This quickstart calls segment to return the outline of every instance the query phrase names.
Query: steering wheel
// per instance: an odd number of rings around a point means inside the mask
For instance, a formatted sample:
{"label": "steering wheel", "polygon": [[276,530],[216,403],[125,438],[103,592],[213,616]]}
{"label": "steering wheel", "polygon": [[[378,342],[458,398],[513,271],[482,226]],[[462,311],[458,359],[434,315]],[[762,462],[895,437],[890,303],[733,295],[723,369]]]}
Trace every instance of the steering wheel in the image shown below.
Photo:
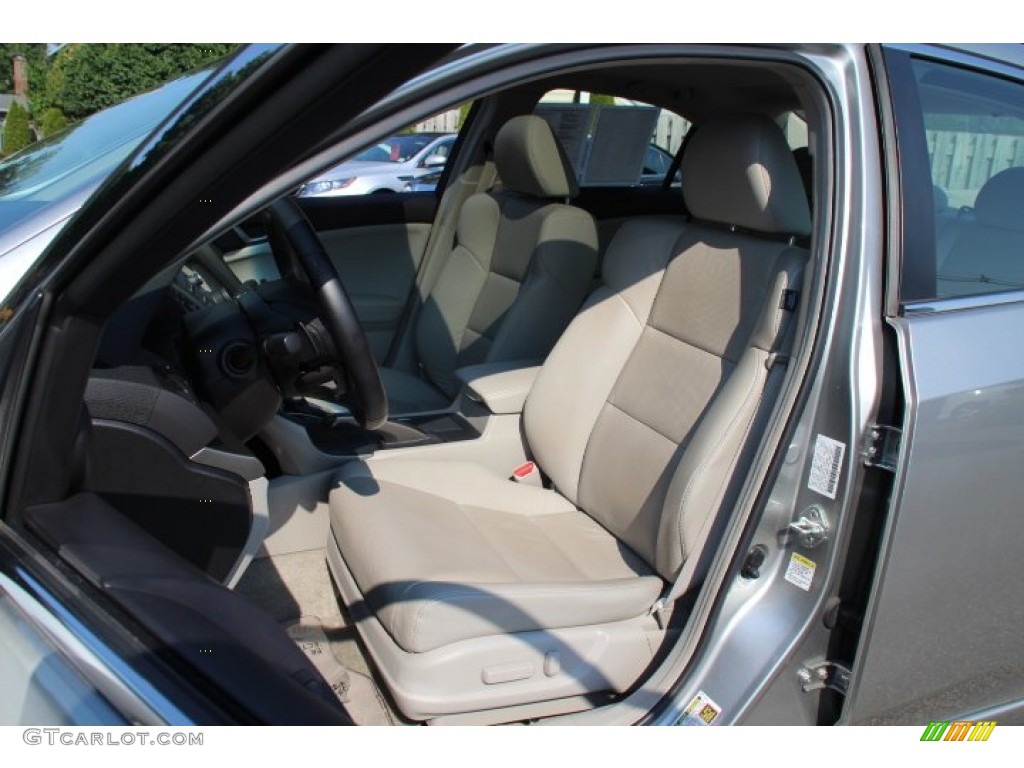
{"label": "steering wheel", "polygon": [[[317,298],[322,314],[321,318],[344,364],[357,404],[352,416],[366,429],[376,429],[386,423],[388,416],[387,398],[370,345],[337,272],[312,226],[293,198],[282,198],[271,205],[265,213],[269,242],[283,279],[300,280],[305,277]],[[301,265],[302,275],[297,270],[295,264]]]}

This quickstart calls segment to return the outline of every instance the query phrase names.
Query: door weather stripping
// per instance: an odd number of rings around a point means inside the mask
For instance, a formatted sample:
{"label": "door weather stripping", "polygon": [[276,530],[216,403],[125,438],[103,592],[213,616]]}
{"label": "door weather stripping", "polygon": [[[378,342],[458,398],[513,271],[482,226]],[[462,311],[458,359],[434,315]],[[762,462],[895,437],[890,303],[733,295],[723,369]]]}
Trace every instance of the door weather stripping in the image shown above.
{"label": "door weather stripping", "polygon": [[799,519],[789,524],[788,528],[789,532],[795,535],[800,546],[806,549],[814,548],[827,539],[830,531],[830,526],[824,511],[818,505],[813,505],[804,511]]}
{"label": "door weather stripping", "polygon": [[865,466],[879,468],[891,472],[895,472],[901,443],[902,431],[895,427],[878,424],[873,424],[868,428],[862,454]]}
{"label": "door weather stripping", "polygon": [[844,696],[846,695],[851,675],[850,669],[843,665],[828,661],[819,661],[806,664],[796,673],[803,692],[811,692],[828,688]]}

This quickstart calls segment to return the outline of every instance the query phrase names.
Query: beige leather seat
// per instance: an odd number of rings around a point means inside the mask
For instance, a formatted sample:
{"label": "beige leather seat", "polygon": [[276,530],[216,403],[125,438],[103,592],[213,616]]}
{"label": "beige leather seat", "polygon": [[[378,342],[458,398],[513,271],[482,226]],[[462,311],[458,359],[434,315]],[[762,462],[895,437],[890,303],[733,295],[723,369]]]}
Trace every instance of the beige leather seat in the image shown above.
{"label": "beige leather seat", "polygon": [[698,222],[628,221],[610,244],[602,272],[604,283],[589,299],[548,357],[525,403],[524,428],[530,451],[551,482],[550,489],[520,485],[475,464],[409,459],[360,462],[345,465],[331,494],[329,560],[340,590],[400,707],[413,718],[531,704],[514,712],[538,713],[552,701],[599,691],[626,691],[651,661],[662,635],[649,610],[687,561],[697,557],[705,529],[714,522],[744,445],[759,436],[749,434],[807,254],[778,236],[807,236],[811,224],[801,179],[779,128],[766,118],[751,117],[701,125],[681,164],[686,205]]}
{"label": "beige leather seat", "polygon": [[458,392],[454,370],[477,363],[522,360],[531,365],[542,361],[577,311],[590,288],[597,264],[597,229],[589,213],[564,203],[578,193],[573,170],[547,122],[535,115],[516,116],[501,128],[495,139],[494,159],[502,190],[474,195],[465,202],[459,214],[456,244],[424,304],[414,329],[418,369],[416,374],[394,369],[381,369],[391,413],[406,413],[447,407]]}

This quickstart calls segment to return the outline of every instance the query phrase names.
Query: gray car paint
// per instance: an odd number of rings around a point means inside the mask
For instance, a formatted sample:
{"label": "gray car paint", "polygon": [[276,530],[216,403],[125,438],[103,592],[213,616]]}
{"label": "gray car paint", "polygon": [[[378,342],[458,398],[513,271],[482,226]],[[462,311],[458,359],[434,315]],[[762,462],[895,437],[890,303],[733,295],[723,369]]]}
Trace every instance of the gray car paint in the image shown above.
{"label": "gray car paint", "polygon": [[859,678],[850,721],[883,724],[973,718],[995,705],[1005,705],[999,723],[1024,723],[1024,658],[1021,654],[1021,628],[1024,624],[1024,585],[1018,576],[1017,542],[1024,541],[1024,517],[1021,513],[1024,482],[1024,339],[1020,332],[1024,295],[1017,293],[1015,302],[986,306],[985,297],[978,297],[975,309],[922,314],[892,320],[899,337],[908,402],[904,441],[906,446],[897,478],[898,493],[886,535],[885,553],[872,598],[873,609],[856,669]]}

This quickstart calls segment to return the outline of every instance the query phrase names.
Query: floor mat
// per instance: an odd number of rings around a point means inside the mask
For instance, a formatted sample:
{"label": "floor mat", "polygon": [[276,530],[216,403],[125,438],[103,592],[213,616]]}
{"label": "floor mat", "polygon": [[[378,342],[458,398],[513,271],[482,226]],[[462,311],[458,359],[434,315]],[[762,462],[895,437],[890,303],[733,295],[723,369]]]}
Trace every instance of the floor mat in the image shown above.
{"label": "floor mat", "polygon": [[[286,626],[286,632],[314,664],[345,706],[355,723],[359,725],[395,725],[395,720],[379,689],[369,676],[351,667],[360,666],[365,667],[355,641],[353,629],[341,623],[322,623],[318,616],[303,616],[298,621]],[[360,663],[353,664],[357,657]]]}

